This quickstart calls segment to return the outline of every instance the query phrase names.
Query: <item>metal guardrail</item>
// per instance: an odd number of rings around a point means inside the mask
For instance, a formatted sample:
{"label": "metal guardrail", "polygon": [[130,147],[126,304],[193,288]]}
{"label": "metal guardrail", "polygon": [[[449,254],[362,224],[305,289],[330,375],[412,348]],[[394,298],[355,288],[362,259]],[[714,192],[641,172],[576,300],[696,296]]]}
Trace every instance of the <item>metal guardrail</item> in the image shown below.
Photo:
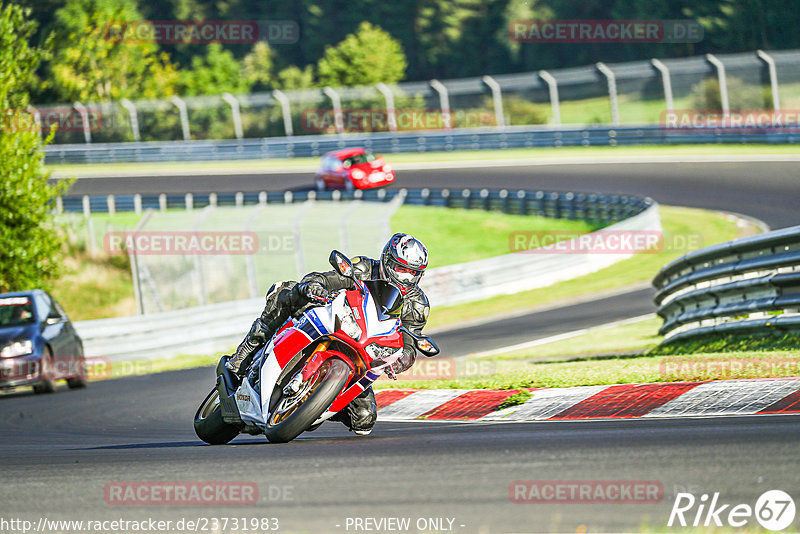
{"label": "metal guardrail", "polygon": [[506,213],[607,223],[616,222],[640,213],[652,203],[650,199],[634,195],[617,195],[593,193],[519,190],[460,189],[376,189],[348,191],[296,191],[237,193],[197,193],[152,195],[64,196],[58,202],[57,210],[64,212],[81,212],[88,217],[92,213],[104,213],[122,211],[134,211],[139,214],[148,209],[164,211],[170,209],[200,209],[212,205],[220,207],[281,204],[311,201],[349,201],[353,200],[390,202],[398,195],[404,196],[403,204],[500,211]]}
{"label": "metal guardrail", "polygon": [[45,160],[46,164],[188,161],[266,159],[319,156],[327,152],[350,146],[364,146],[377,153],[409,153],[499,149],[532,147],[656,145],[721,143],[730,144],[762,143],[771,144],[789,144],[800,142],[800,133],[797,129],[709,128],[668,129],[657,126],[593,127],[559,129],[537,126],[464,129],[446,131],[325,135],[226,140],[180,141],[53,145],[45,146]]}
{"label": "metal guardrail", "polygon": [[[213,352],[227,349],[240,340],[263,305],[263,299],[257,298],[147,315],[76,322],[75,326],[83,340],[87,356],[107,358],[111,360],[141,359]],[[554,282],[594,271],[629,256],[624,254],[563,254],[509,254],[476,262],[430,269],[426,274],[423,285],[434,306],[482,299],[490,296],[548,285]],[[620,230],[655,230],[661,228],[656,203],[646,197],[534,191],[510,193],[506,190],[463,191],[451,194],[448,190],[423,190],[405,191],[405,201],[409,204],[500,210],[515,213],[611,222]],[[382,190],[370,193],[388,200],[404,190]],[[467,266],[471,276],[463,277],[456,271]]]}
{"label": "metal guardrail", "polygon": [[779,330],[800,330],[800,225],[755,236],[733,240],[691,252],[664,266],[652,281],[658,292],[654,298],[658,308],[657,312],[664,322],[658,333],[665,336],[665,342],[718,334],[758,333]]}

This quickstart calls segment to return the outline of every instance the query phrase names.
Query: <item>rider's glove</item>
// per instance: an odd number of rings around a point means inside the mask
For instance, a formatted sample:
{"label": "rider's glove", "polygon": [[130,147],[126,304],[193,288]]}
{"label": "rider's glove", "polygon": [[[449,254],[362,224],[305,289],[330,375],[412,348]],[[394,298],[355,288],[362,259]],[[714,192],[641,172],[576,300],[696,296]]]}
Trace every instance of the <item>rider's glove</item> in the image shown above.
{"label": "rider's glove", "polygon": [[310,302],[325,303],[329,296],[329,292],[321,283],[311,281],[299,284],[298,287],[298,292]]}

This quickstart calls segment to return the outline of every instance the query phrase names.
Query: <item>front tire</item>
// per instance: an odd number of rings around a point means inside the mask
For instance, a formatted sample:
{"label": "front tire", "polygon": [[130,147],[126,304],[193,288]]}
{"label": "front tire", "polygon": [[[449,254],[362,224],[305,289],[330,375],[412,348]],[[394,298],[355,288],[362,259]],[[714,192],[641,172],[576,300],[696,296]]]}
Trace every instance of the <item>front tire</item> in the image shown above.
{"label": "front tire", "polygon": [[225,422],[222,417],[221,408],[219,401],[219,393],[216,387],[209,394],[197,410],[194,420],[194,428],[197,436],[203,441],[211,445],[226,444],[236,437],[239,433],[239,429],[235,426]]}
{"label": "front tire", "polygon": [[41,360],[40,382],[34,385],[33,388],[34,392],[38,394],[47,393],[53,393],[56,387],[52,357],[52,353],[49,347],[45,345]]}
{"label": "front tire", "polygon": [[86,388],[88,385],[88,380],[86,368],[85,357],[82,344],[79,344],[78,355],[80,359],[80,372],[79,376],[67,379],[67,386],[71,389],[77,389]]}
{"label": "front tire", "polygon": [[270,414],[265,431],[265,435],[270,442],[283,443],[290,441],[303,432],[311,428],[314,423],[330,406],[345,386],[349,376],[350,367],[341,359],[334,357],[325,361],[314,375],[301,385],[301,389],[294,397],[288,398],[282,393],[275,407]]}

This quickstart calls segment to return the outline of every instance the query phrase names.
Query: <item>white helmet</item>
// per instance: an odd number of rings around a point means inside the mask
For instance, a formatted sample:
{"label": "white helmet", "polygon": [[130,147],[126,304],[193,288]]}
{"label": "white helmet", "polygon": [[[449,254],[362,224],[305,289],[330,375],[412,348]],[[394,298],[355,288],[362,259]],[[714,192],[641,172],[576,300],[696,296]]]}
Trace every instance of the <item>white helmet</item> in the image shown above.
{"label": "white helmet", "polygon": [[382,278],[397,286],[402,293],[406,293],[410,289],[418,284],[423,275],[428,263],[428,255],[426,247],[422,242],[410,235],[402,233],[397,233],[392,236],[383,249],[380,259],[380,273]]}

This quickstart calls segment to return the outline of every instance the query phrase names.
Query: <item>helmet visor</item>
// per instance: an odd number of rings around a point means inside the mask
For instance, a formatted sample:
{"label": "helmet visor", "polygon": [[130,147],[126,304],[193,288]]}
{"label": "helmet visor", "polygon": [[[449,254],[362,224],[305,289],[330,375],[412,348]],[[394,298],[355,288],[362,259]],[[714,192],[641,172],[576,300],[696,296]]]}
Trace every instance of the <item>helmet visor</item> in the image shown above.
{"label": "helmet visor", "polygon": [[422,271],[407,267],[394,262],[389,267],[392,272],[394,278],[399,282],[405,285],[414,285],[418,283],[422,276]]}

